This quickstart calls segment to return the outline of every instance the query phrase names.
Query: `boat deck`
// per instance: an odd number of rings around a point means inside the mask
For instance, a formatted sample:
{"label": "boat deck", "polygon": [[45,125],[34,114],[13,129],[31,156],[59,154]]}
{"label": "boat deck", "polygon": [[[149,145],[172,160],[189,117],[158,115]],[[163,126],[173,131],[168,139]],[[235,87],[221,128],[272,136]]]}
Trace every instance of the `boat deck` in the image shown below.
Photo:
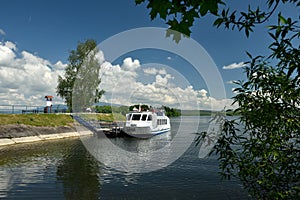
{"label": "boat deck", "polygon": [[93,132],[93,133],[99,137],[104,136],[106,136],[110,138],[118,137],[122,137],[126,136],[122,130],[125,125],[125,122],[100,122],[95,120],[91,120],[87,121],[78,116],[73,116],[73,117],[75,120],[86,128]]}

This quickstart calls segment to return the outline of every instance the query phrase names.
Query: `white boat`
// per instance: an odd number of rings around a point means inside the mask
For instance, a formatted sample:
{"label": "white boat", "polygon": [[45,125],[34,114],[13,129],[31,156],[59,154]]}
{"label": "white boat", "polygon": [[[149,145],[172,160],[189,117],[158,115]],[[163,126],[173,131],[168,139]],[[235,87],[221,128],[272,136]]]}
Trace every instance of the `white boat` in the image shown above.
{"label": "white boat", "polygon": [[159,111],[155,110],[151,111],[133,112],[126,114],[126,121],[125,126],[122,130],[128,135],[135,137],[145,138],[164,133],[169,132],[171,128],[170,123],[170,119],[166,116],[164,112],[160,110]]}

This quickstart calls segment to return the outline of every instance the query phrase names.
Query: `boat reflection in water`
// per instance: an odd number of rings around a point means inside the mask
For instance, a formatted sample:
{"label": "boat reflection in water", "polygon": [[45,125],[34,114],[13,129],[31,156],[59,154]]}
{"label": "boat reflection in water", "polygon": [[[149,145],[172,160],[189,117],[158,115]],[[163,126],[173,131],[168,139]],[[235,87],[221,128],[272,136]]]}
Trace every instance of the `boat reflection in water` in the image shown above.
{"label": "boat reflection in water", "polygon": [[121,171],[132,173],[137,173],[149,171],[154,171],[150,168],[156,169],[158,167],[160,168],[166,166],[164,162],[162,154],[167,156],[171,153],[170,150],[171,132],[166,133],[161,135],[154,136],[149,140],[142,140],[139,138],[113,138],[111,139],[104,137],[99,138],[98,136],[81,138],[82,142],[95,158],[107,166],[115,169]]}
{"label": "boat reflection in water", "polygon": [[[132,173],[143,173],[153,171],[164,168],[179,158],[190,146],[193,142],[195,137],[195,132],[197,131],[198,127],[197,121],[189,121],[185,119],[184,123],[177,123],[177,125],[172,126],[172,130],[160,135],[156,135],[148,139],[134,138],[115,138],[109,139],[105,137],[103,133],[99,135],[94,135],[94,137],[81,137],[82,142],[93,156],[102,163],[117,170]],[[183,118],[178,120],[182,122]]]}

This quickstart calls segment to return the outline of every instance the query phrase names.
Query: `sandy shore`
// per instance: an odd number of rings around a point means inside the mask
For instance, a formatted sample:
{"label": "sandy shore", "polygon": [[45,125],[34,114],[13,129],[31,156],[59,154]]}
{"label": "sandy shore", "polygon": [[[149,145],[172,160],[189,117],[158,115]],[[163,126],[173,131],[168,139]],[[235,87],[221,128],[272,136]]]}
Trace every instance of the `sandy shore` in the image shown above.
{"label": "sandy shore", "polygon": [[34,142],[46,140],[59,139],[67,138],[72,137],[79,137],[83,135],[89,135],[93,133],[89,131],[83,131],[77,132],[76,128],[73,126],[69,126],[47,127],[39,127],[23,125],[0,125],[0,146],[16,144],[21,143]]}

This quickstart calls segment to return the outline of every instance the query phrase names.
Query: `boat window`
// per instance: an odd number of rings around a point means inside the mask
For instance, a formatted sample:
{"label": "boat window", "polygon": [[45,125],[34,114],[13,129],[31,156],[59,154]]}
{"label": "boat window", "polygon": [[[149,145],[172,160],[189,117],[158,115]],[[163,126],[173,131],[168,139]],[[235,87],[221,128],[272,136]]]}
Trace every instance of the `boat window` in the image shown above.
{"label": "boat window", "polygon": [[163,116],[163,112],[159,111],[155,113],[158,115],[156,116]]}
{"label": "boat window", "polygon": [[162,125],[167,124],[167,119],[158,119],[157,121],[157,125]]}
{"label": "boat window", "polygon": [[127,116],[127,120],[130,120],[132,114],[128,114]]}
{"label": "boat window", "polygon": [[147,117],[147,114],[143,114],[142,117],[142,121],[146,121]]}
{"label": "boat window", "polygon": [[152,121],[152,115],[148,115],[147,121]]}
{"label": "boat window", "polygon": [[136,120],[139,121],[141,117],[141,114],[133,114],[132,119],[132,120]]}

